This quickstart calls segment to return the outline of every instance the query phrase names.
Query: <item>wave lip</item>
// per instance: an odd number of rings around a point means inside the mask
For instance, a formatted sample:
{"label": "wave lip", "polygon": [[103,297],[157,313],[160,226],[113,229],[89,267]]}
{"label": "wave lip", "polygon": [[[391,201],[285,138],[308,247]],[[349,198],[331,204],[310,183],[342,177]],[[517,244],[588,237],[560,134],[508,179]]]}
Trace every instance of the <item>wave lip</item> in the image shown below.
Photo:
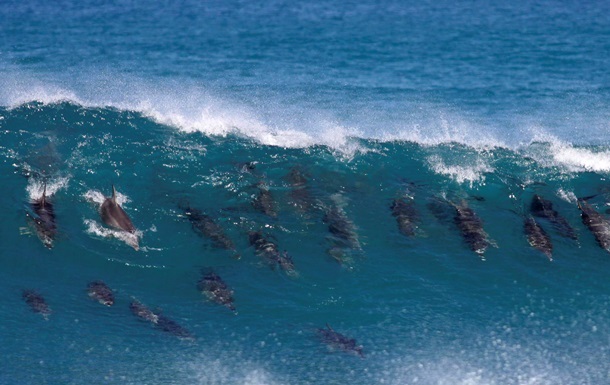
{"label": "wave lip", "polygon": [[[317,103],[290,104],[279,95],[253,96],[248,100],[238,101],[230,96],[212,95],[210,91],[198,84],[183,84],[163,80],[152,86],[151,81],[106,74],[85,74],[62,82],[41,80],[18,71],[8,71],[6,78],[0,79],[0,103],[12,109],[33,101],[49,105],[66,102],[87,108],[110,108],[122,111],[133,111],[157,123],[188,133],[198,132],[205,135],[223,137],[234,135],[263,145],[287,148],[305,148],[322,145],[350,158],[358,153],[372,151],[366,141],[374,141],[383,143],[406,141],[429,147],[445,144],[460,144],[480,151],[502,148],[518,151],[523,149],[522,143],[551,143],[551,160],[574,171],[583,170],[605,172],[610,171],[610,150],[598,151],[581,147],[561,139],[539,127],[527,128],[522,132],[515,127],[523,118],[516,117],[503,123],[491,122],[484,117],[475,117],[451,108],[423,103],[406,105],[404,112],[397,107],[377,108],[365,105],[350,105],[337,100],[335,105],[312,107]],[[465,170],[449,169],[433,159],[433,163],[441,174],[452,175],[459,181],[481,180],[479,176],[469,175]],[[486,166],[476,163],[475,173],[484,172]],[[548,163],[545,155],[538,160]],[[512,139],[520,135],[518,144]]]}

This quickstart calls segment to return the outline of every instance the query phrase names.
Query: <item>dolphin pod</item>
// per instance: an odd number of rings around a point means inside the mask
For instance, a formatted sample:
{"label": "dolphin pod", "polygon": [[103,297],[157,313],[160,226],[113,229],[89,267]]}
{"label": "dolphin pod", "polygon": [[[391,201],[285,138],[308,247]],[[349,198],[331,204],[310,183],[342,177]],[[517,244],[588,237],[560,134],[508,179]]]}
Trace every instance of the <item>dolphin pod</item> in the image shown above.
{"label": "dolphin pod", "polygon": [[[567,238],[576,239],[576,231],[553,207],[553,203],[535,194],[523,222],[523,230],[529,244],[552,260],[554,248],[550,237],[539,222],[552,224],[559,234]],[[464,241],[472,251],[482,256],[492,243],[483,227],[483,221],[464,199],[459,204],[444,198],[435,197],[428,205],[433,215],[440,219],[450,218],[459,230]],[[322,220],[328,227],[332,244],[331,251],[360,248],[356,227],[347,215],[339,201],[327,206]],[[209,215],[200,210],[187,206],[180,206],[195,232],[209,239],[215,247],[236,252],[237,248],[224,232],[222,227]],[[30,203],[31,213],[27,214],[34,222],[39,237],[46,247],[51,248],[57,233],[53,203],[48,199],[46,185],[42,195]],[[249,243],[258,255],[273,268],[277,266],[288,274],[295,274],[293,259],[285,252],[281,252],[274,238],[257,231],[249,231],[248,236]],[[197,289],[212,302],[223,306],[235,312],[234,292],[218,274],[211,270],[203,273],[196,284]],[[134,299],[129,305],[131,312],[138,318],[149,323],[156,329],[181,338],[194,338],[190,332],[175,321],[159,311],[151,309]],[[577,204],[583,223],[591,232],[600,246],[610,252],[610,221],[601,214],[584,198],[579,198]],[[420,217],[413,199],[402,197],[393,199],[389,209],[401,234],[412,238],[418,226]],[[128,215],[118,203],[116,189],[112,185],[112,196],[104,199],[99,211],[105,225],[135,235],[136,229]],[[316,329],[316,335],[331,348],[364,357],[363,348],[356,341],[334,330],[327,324],[325,328]],[[288,177],[293,194],[289,192],[295,206],[311,208],[307,179],[300,171],[293,169]],[[86,285],[89,298],[109,307],[115,304],[114,292],[103,281],[97,280]],[[275,203],[267,187],[259,182],[258,194],[251,205],[271,217],[276,217]],[[32,310],[47,319],[52,312],[42,295],[32,290],[23,290],[22,298]]]}

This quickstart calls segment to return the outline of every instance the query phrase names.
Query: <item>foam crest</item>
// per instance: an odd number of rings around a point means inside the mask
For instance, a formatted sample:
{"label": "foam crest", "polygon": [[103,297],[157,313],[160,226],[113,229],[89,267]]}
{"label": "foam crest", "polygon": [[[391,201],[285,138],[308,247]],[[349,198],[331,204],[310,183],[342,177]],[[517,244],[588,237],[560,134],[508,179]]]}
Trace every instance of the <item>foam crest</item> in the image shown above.
{"label": "foam crest", "polygon": [[51,104],[65,101],[69,101],[80,105],[85,103],[77,96],[75,92],[60,86],[43,82],[31,77],[23,76],[19,73],[17,74],[10,74],[0,81],[0,103],[10,108],[14,108],[33,101],[37,101],[46,104]]}
{"label": "foam crest", "polygon": [[537,162],[547,167],[562,167],[571,172],[591,171],[594,172],[610,172],[610,149],[606,146],[599,146],[593,147],[583,146],[579,146],[563,141],[554,135],[547,133],[537,133],[533,135],[533,140],[527,145],[526,152],[535,158]]}
{"label": "foam crest", "polygon": [[70,179],[69,177],[60,177],[44,181],[39,179],[31,178],[28,180],[28,184],[26,189],[28,196],[30,200],[34,200],[40,198],[45,190],[46,185],[46,196],[49,197],[54,195],[59,190],[67,187]]}
{"label": "foam crest", "polygon": [[554,144],[551,148],[553,158],[557,163],[565,166],[571,171],[583,171],[606,172],[610,172],[610,151],[606,150],[597,151],[586,148],[576,148],[569,144],[557,145]]}
{"label": "foam crest", "polygon": [[[289,148],[305,148],[317,145],[326,146],[349,158],[360,152],[370,151],[360,139],[370,139],[384,142],[407,141],[426,146],[457,143],[476,149],[505,148],[519,149],[522,143],[532,143],[542,136],[544,142],[552,144],[552,160],[573,170],[610,171],[610,151],[597,152],[565,143],[549,134],[540,126],[517,129],[511,125],[520,122],[524,117],[515,117],[510,121],[504,121],[497,127],[487,118],[466,113],[453,108],[425,103],[397,104],[380,110],[376,105],[341,103],[328,105],[305,100],[287,102],[286,95],[274,94],[226,95],[226,91],[211,91],[201,84],[196,84],[193,80],[141,79],[99,71],[74,74],[56,75],[54,80],[42,80],[22,71],[9,70],[0,81],[0,104],[13,107],[34,101],[50,104],[67,101],[89,108],[115,108],[119,110],[135,111],[156,122],[188,133],[199,132],[206,135],[223,137],[234,135],[265,145]],[[455,176],[462,173],[450,171]]]}
{"label": "foam crest", "polygon": [[[304,100],[302,105],[285,102],[285,95],[251,96],[248,100],[238,101],[232,96],[226,97],[219,92],[213,95],[203,86],[183,81],[161,80],[151,85],[149,81],[106,73],[86,73],[75,75],[63,81],[40,80],[26,73],[14,71],[7,77],[20,80],[0,80],[0,104],[14,107],[28,102],[37,101],[48,104],[67,101],[90,108],[113,108],[138,112],[158,123],[172,127],[187,133],[198,132],[213,136],[235,135],[255,141],[261,144],[289,148],[305,148],[321,144],[349,157],[363,151],[368,151],[358,139],[371,139],[385,141],[406,140],[426,145],[454,142],[486,147],[504,145],[490,134],[491,130],[463,119],[458,114],[441,111],[436,107],[408,106],[411,110],[423,110],[414,116],[398,111],[380,111],[373,107],[341,105],[334,106],[320,105]],[[343,119],[338,116],[350,116]]]}
{"label": "foam crest", "polygon": [[472,186],[475,183],[483,183],[485,179],[485,173],[490,173],[495,170],[479,158],[474,161],[474,164],[460,165],[462,164],[447,164],[440,156],[434,155],[427,158],[428,163],[433,171],[438,174],[448,176],[460,184],[467,182]]}

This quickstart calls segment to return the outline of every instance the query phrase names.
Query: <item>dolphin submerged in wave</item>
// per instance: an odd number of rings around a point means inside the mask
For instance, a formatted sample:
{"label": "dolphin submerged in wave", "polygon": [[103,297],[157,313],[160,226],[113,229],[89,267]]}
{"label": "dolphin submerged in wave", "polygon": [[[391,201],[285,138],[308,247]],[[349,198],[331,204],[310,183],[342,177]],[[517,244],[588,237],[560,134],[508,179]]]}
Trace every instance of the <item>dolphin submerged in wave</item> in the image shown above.
{"label": "dolphin submerged in wave", "polygon": [[46,247],[50,249],[53,247],[53,243],[57,232],[57,228],[55,220],[54,208],[51,202],[47,199],[46,192],[46,184],[45,184],[42,196],[39,198],[32,201],[30,205],[34,214],[27,212],[26,215],[32,222],[39,238]]}
{"label": "dolphin submerged in wave", "polygon": [[609,252],[610,252],[610,222],[603,215],[599,213],[587,202],[586,198],[578,198],[577,205],[581,212],[582,223],[587,227],[594,236],[599,246]]}

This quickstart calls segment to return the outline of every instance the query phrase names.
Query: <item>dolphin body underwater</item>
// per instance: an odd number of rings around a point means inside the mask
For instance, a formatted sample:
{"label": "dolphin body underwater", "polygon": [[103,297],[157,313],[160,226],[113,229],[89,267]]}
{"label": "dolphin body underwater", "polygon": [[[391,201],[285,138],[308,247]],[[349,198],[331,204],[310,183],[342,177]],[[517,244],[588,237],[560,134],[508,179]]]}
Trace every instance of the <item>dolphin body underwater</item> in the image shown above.
{"label": "dolphin body underwater", "polygon": [[599,213],[584,199],[578,199],[577,203],[581,213],[582,222],[590,231],[594,236],[599,246],[609,252],[610,252],[610,222]]}
{"label": "dolphin body underwater", "polygon": [[524,231],[529,244],[534,248],[538,250],[547,256],[549,260],[552,260],[553,245],[550,236],[546,232],[537,222],[532,215],[526,217],[524,221]]}
{"label": "dolphin body underwater", "polygon": [[463,201],[460,205],[455,204],[453,205],[455,210],[454,221],[459,229],[464,240],[468,245],[470,249],[479,255],[483,258],[485,250],[490,246],[490,241],[488,240],[488,236],[484,230],[482,221],[474,211]]}
{"label": "dolphin body underwater", "polygon": [[47,320],[52,312],[50,308],[47,304],[43,296],[33,290],[27,289],[22,291],[22,297],[24,300],[33,311],[42,315],[45,320]]}
{"label": "dolphin body underwater", "polygon": [[321,340],[331,348],[340,350],[345,352],[354,354],[362,358],[364,358],[363,346],[357,344],[356,340],[352,338],[347,337],[331,328],[330,325],[326,324],[326,328],[320,328],[316,329],[316,333]]}
{"label": "dolphin body underwater", "polygon": [[35,228],[38,237],[47,248],[51,249],[53,246],[54,240],[57,233],[57,229],[53,204],[46,198],[46,183],[45,185],[42,196],[39,198],[31,202],[30,206],[34,213],[33,215],[27,211],[26,215],[32,222]]}

